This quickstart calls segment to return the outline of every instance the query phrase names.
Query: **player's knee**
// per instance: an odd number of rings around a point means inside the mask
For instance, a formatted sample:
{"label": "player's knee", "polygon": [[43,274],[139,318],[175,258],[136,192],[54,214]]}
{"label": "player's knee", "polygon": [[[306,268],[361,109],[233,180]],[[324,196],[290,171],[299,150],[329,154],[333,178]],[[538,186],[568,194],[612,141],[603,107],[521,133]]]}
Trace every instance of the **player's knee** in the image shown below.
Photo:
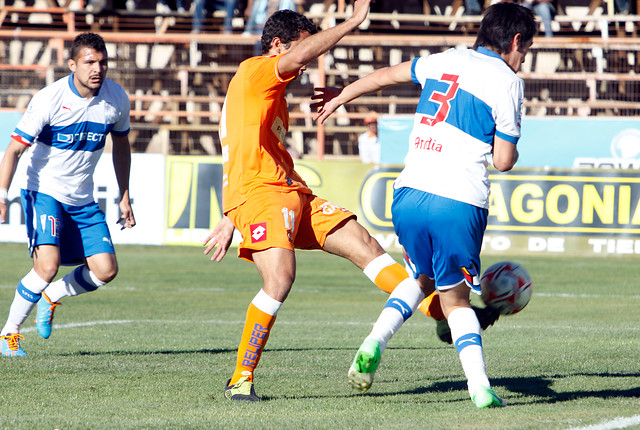
{"label": "player's knee", "polygon": [[365,230],[366,234],[362,236],[361,242],[363,246],[359,249],[361,250],[360,254],[361,254],[358,258],[362,263],[357,266],[363,265],[365,266],[372,261],[377,258],[386,253],[386,252],[375,238],[373,237]]}
{"label": "player's knee", "polygon": [[54,279],[57,274],[59,267],[56,262],[45,262],[39,261],[36,267],[34,268],[39,277],[48,282],[50,282]]}
{"label": "player's knee", "polygon": [[374,258],[385,253],[386,252],[375,238],[368,234],[368,238],[366,240],[368,244],[367,248],[369,249]]}
{"label": "player's knee", "polygon": [[356,234],[361,245],[361,249],[362,257],[367,260],[372,260],[377,257],[385,253],[384,249],[382,247],[378,241],[362,226],[358,224],[358,229],[356,230]]}
{"label": "player's knee", "polygon": [[295,279],[295,274],[289,274],[276,277],[272,277],[264,280],[263,290],[272,298],[283,303],[290,291],[292,286]]}
{"label": "player's knee", "polygon": [[363,251],[367,254],[369,258],[373,259],[385,253],[384,249],[382,247],[379,243],[369,232],[365,227],[358,223],[354,221],[351,225],[353,226],[353,230],[354,235],[363,246]]}
{"label": "player's knee", "polygon": [[111,282],[116,276],[118,272],[118,268],[117,265],[112,265],[112,266],[100,268],[97,270],[92,270],[96,278],[105,284]]}
{"label": "player's knee", "polygon": [[107,272],[106,272],[102,278],[100,278],[103,282],[107,283],[112,281],[117,275],[118,271],[118,267],[114,266]]}

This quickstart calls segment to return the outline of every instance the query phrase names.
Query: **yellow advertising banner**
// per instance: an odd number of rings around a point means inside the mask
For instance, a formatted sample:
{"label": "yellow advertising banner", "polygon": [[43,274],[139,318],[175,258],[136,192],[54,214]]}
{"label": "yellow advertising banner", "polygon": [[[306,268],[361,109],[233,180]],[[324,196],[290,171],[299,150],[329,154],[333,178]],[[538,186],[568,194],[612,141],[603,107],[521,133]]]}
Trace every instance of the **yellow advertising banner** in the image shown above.
{"label": "yellow advertising banner", "polygon": [[211,230],[221,218],[222,196],[221,188],[222,168],[222,157],[187,156],[169,156],[166,163],[165,208],[165,217],[167,224],[165,230],[165,244],[201,244]]}
{"label": "yellow advertising banner", "polygon": [[[584,255],[640,254],[640,179],[634,171],[610,170],[517,169],[507,173],[492,172],[489,218],[483,249],[485,253],[501,254],[548,253]],[[391,207],[394,181],[402,167],[365,165],[357,162],[298,160],[295,168],[317,195],[352,211],[384,248],[390,251],[400,251],[391,220]],[[178,244],[200,244],[221,217],[221,188],[222,166],[220,157],[191,157],[175,156],[167,158],[166,187],[166,216],[165,243]]]}

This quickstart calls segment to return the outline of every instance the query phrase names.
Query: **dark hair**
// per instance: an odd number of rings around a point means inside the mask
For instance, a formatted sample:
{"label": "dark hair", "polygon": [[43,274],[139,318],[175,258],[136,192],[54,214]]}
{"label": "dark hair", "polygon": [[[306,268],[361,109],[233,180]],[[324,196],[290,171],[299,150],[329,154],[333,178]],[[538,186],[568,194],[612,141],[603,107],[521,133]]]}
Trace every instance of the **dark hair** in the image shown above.
{"label": "dark hair", "polygon": [[80,53],[81,49],[85,47],[88,47],[96,51],[105,53],[106,58],[106,48],[105,43],[102,37],[97,34],[93,33],[83,33],[76,36],[72,44],[70,55],[71,59],[75,60]]}
{"label": "dark hair", "polygon": [[529,9],[514,3],[508,2],[501,2],[493,5],[486,9],[478,33],[474,46],[474,50],[481,46],[492,48],[499,54],[508,53],[510,49],[510,44],[516,34],[521,33],[521,46],[532,39],[536,33],[536,25],[533,12]]}
{"label": "dark hair", "polygon": [[265,23],[261,39],[261,45],[262,53],[265,54],[271,49],[271,42],[277,36],[283,44],[287,45],[294,41],[299,39],[301,31],[306,31],[313,35],[318,32],[318,28],[307,18],[303,15],[297,12],[289,10],[281,10],[272,14]]}

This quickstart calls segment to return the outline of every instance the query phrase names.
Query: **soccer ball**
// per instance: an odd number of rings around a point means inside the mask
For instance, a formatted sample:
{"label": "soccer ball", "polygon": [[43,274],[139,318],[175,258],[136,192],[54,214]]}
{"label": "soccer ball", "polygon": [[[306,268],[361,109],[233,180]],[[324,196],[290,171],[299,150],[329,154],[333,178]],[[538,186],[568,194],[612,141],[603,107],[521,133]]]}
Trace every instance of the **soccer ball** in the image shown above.
{"label": "soccer ball", "polygon": [[532,291],[532,282],[529,273],[520,265],[516,263],[508,261],[504,261],[492,265],[481,275],[481,297],[485,305],[494,309],[503,315],[510,315],[519,312],[527,305],[530,300]]}

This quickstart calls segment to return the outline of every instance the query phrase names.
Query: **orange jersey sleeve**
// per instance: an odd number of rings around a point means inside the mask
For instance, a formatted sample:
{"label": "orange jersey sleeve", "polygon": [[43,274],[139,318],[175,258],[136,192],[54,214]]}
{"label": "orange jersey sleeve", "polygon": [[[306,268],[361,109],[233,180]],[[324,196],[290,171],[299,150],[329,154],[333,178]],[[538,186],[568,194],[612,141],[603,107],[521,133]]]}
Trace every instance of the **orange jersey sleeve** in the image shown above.
{"label": "orange jersey sleeve", "polygon": [[286,191],[297,190],[307,193],[311,192],[299,175],[295,172],[293,160],[283,144],[289,125],[289,117],[285,97],[286,85],[298,75],[279,76],[277,64],[281,55],[269,57],[262,56],[250,58],[241,63],[236,73],[230,82],[223,108],[220,124],[220,132],[223,160],[223,212],[227,212],[243,203],[255,192],[267,191]]}

